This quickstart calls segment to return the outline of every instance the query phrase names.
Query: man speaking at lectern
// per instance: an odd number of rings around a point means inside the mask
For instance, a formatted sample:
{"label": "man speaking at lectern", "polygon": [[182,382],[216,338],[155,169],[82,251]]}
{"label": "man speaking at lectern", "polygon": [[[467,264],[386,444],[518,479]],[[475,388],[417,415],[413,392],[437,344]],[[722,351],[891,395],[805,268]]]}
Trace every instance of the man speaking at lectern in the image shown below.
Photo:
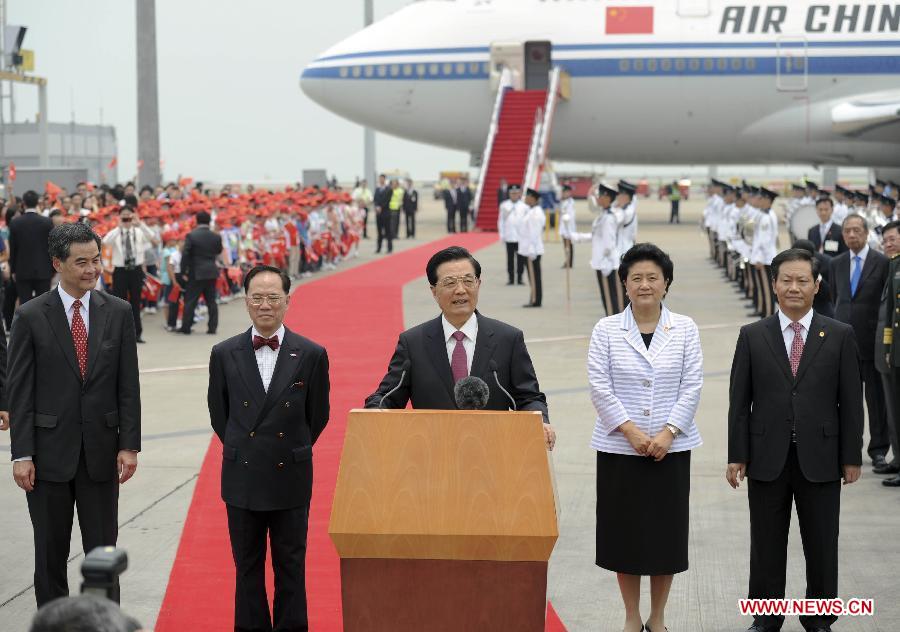
{"label": "man speaking at lectern", "polygon": [[454,246],[435,253],[426,265],[426,273],[432,293],[442,312],[440,316],[401,333],[387,372],[376,392],[366,399],[365,408],[404,409],[410,400],[414,408],[444,410],[458,408],[454,395],[454,384],[466,376],[476,376],[489,385],[490,393],[485,408],[491,410],[523,410],[540,411],[543,415],[545,436],[549,449],[553,447],[556,437],[549,420],[545,395],[541,392],[532,362],[525,345],[522,331],[502,322],[485,317],[476,310],[481,281],[481,265],[465,248]]}

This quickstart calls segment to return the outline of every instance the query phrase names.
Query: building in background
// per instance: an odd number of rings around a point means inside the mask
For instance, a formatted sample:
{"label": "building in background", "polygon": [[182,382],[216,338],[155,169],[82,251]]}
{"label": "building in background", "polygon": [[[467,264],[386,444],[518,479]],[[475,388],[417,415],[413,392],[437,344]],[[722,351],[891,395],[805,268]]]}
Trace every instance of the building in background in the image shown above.
{"label": "building in background", "polygon": [[[87,169],[88,180],[97,184],[117,182],[117,140],[115,127],[108,125],[86,125],[74,123],[57,123],[49,122],[48,127],[48,168],[74,167]],[[5,165],[13,163],[19,168],[40,167],[39,129],[37,123],[6,123],[0,127],[0,161]]]}

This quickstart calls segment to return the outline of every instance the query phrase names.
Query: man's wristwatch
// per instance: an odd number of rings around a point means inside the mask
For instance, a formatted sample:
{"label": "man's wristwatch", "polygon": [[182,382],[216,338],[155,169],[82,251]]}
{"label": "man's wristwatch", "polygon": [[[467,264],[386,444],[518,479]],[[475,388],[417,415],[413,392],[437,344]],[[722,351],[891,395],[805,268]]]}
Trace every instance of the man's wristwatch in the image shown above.
{"label": "man's wristwatch", "polygon": [[678,437],[681,433],[681,432],[677,427],[672,424],[671,424],[666,423],[666,428],[672,433],[673,437]]}

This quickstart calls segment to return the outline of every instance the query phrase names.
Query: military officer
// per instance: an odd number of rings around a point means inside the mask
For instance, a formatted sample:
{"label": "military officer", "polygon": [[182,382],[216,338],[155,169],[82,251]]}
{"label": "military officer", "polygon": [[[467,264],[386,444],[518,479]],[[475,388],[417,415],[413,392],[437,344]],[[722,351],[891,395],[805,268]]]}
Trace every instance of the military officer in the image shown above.
{"label": "military officer", "polygon": [[501,241],[505,243],[507,258],[507,266],[508,278],[507,285],[512,285],[517,281],[519,285],[523,285],[523,274],[525,266],[525,259],[518,256],[519,225],[528,208],[521,199],[521,184],[510,184],[505,191],[509,197],[500,203],[498,217],[498,230]]}
{"label": "military officer", "polygon": [[619,224],[617,239],[617,248],[619,253],[625,253],[634,245],[637,235],[638,222],[637,218],[636,186],[621,179],[617,184],[618,192],[612,208]]}
{"label": "military officer", "polygon": [[525,259],[531,288],[530,299],[523,307],[540,307],[542,302],[542,292],[541,259],[544,252],[543,234],[546,223],[546,217],[543,209],[540,204],[540,195],[538,191],[528,188],[526,192],[525,203],[527,207],[518,226],[518,254]]}
{"label": "military officer", "polygon": [[627,305],[623,287],[617,273],[620,257],[617,246],[618,221],[612,209],[612,204],[617,195],[617,191],[601,183],[597,186],[596,193],[590,200],[591,210],[597,213],[592,225],[592,253],[590,265],[596,272],[602,300],[608,317],[621,312]]}
{"label": "military officer", "polygon": [[[888,403],[888,413],[893,422],[891,430],[893,431],[892,445],[895,452],[893,462],[888,464],[880,473],[894,473],[900,470],[897,466],[900,461],[900,456],[896,453],[900,440],[900,418],[897,407],[900,402],[900,257],[895,253],[890,262],[888,277],[883,296],[880,319],[884,326],[881,353],[876,352],[885,362],[884,370],[890,374],[891,388],[885,390]],[[900,473],[882,481],[883,486],[900,488]]]}
{"label": "military officer", "polygon": [[576,212],[575,201],[573,197],[571,185],[563,185],[562,190],[562,199],[560,204],[561,220],[559,226],[559,235],[563,244],[564,252],[564,261],[563,268],[572,268],[574,259],[573,238],[577,234]]}
{"label": "military officer", "polygon": [[756,279],[758,290],[757,310],[762,317],[766,317],[774,313],[774,300],[770,276],[771,270],[771,263],[777,253],[778,221],[777,217],[772,210],[772,204],[777,197],[776,193],[761,186],[756,198],[760,212],[756,218],[753,245],[751,252],[750,263],[756,268]]}

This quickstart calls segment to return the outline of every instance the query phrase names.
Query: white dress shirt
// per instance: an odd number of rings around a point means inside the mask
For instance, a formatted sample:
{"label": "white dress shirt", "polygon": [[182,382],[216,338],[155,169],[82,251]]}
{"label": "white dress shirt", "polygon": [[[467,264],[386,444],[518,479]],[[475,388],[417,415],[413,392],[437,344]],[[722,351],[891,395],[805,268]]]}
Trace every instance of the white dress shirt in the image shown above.
{"label": "white dress shirt", "polygon": [[135,267],[144,265],[145,251],[153,246],[154,234],[147,226],[140,222],[132,222],[132,226],[126,227],[119,225],[104,236],[102,243],[112,246],[112,266],[117,267],[125,267],[125,254],[126,248],[125,243],[126,233],[130,231],[134,263]]}
{"label": "white dress shirt", "polygon": [[466,337],[461,341],[466,352],[467,368],[467,373],[471,373],[472,364],[478,330],[477,316],[473,313],[465,324],[458,330],[442,315],[441,320],[448,357],[448,362],[452,365],[452,358],[457,342],[453,335],[457,331],[461,331]]}
{"label": "white dress shirt", "polygon": [[[88,309],[90,297],[90,291],[86,292],[84,296],[80,299],[71,296],[64,291],[60,283],[57,287],[57,289],[62,301],[65,313],[71,330],[72,320],[74,311],[73,308],[74,300],[80,300],[82,304],[80,311],[87,332],[89,333],[89,311]],[[33,461],[32,456],[25,456],[13,460],[14,462],[25,461]]]}
{"label": "white dress shirt", "polygon": [[[779,309],[778,311],[779,321],[783,336],[786,352],[789,360],[791,356],[791,349],[795,335],[791,325],[793,321],[789,318]],[[814,311],[811,308],[799,321],[801,328],[801,337],[805,344],[811,324]]]}
{"label": "white dress shirt", "polygon": [[703,382],[703,358],[698,327],[690,317],[672,313],[664,305],[649,349],[645,345],[630,306],[621,313],[600,320],[592,332],[587,364],[591,398],[597,413],[591,444],[594,450],[616,454],[639,455],[617,427],[630,420],[648,436],[653,437],[670,424],[682,431],[673,441],[669,452],[690,450],[703,444],[695,420]]}
{"label": "white dress shirt", "polygon": [[62,301],[70,329],[71,330],[73,315],[74,314],[73,305],[75,300],[81,300],[80,314],[84,323],[86,332],[89,333],[90,329],[89,320],[89,304],[91,291],[87,291],[81,299],[77,299],[71,296],[62,288],[61,284],[58,284],[57,289]]}
{"label": "white dress shirt", "polygon": [[[274,371],[279,353],[284,343],[284,339],[285,327],[282,325],[273,335],[277,337],[279,342],[279,350],[274,350],[266,345],[255,351],[256,360],[260,375],[265,390],[267,393]],[[253,325],[251,332],[251,345],[254,336],[259,336],[263,337]]]}

